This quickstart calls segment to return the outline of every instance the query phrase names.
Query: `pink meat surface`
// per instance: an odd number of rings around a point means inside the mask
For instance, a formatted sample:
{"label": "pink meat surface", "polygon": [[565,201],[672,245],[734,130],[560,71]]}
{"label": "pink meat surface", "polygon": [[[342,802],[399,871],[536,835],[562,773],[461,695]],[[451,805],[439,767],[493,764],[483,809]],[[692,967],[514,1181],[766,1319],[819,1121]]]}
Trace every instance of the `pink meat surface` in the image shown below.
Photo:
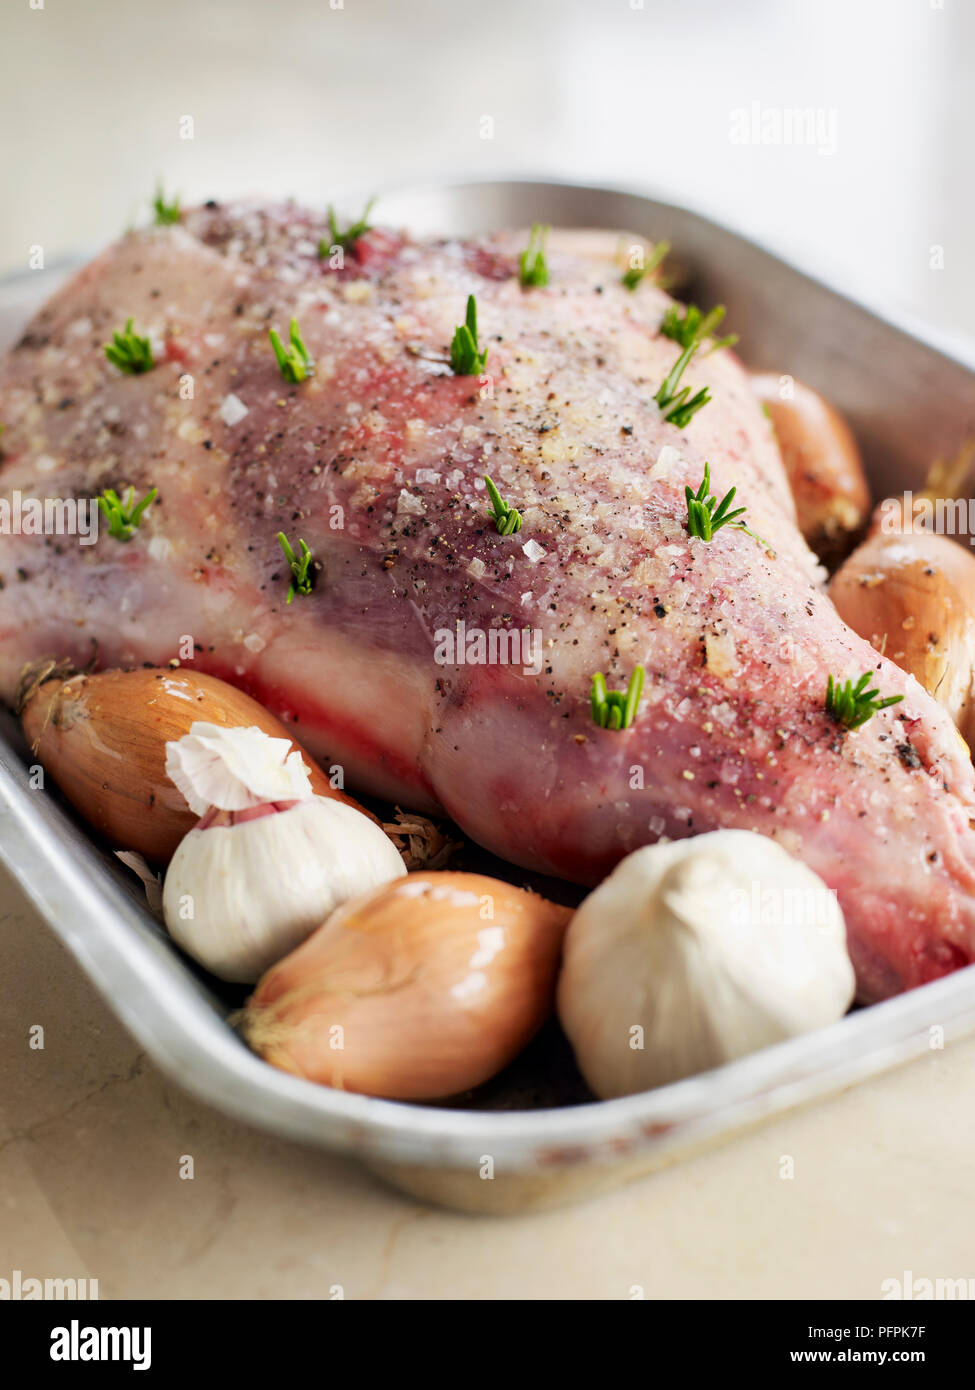
{"label": "pink meat surface", "polygon": [[[74,536],[0,535],[0,695],[12,699],[24,663],[52,655],[107,666],[170,662],[191,637],[197,667],[241,685],[288,723],[311,750],[344,767],[346,784],[421,811],[446,811],[469,836],[510,861],[582,882],[596,882],[630,849],[723,826],[753,829],[779,841],[839,892],[863,1000],[878,999],[965,965],[975,956],[975,786],[971,762],[949,719],[916,683],[846,628],[823,593],[817,565],[800,536],[775,441],[738,361],[728,350],[694,358],[684,380],[714,397],[682,431],[662,419],[653,396],[680,351],[658,328],[669,297],[647,282],[631,292],[621,285],[616,236],[554,232],[549,244],[550,285],[522,290],[516,273],[523,232],[470,241],[417,242],[396,232],[370,231],[336,268],[317,254],[325,220],[291,206],[208,206],[185,214],[180,225],[133,232],[86,268],[41,311],[0,368],[0,496],[91,497],[107,487],[160,491],[133,540],[80,545]],[[698,486],[708,459],[717,496],[732,485],[773,555],[743,531],[725,528],[709,543],[687,536],[684,485]],[[850,734],[824,712],[826,676],[853,677],[871,668],[882,693],[907,697]],[[646,666],[646,687],[634,725],[624,732],[597,729],[589,712],[592,673],[624,689],[637,662]],[[538,644],[492,664],[438,662],[459,621],[470,634],[529,633]],[[481,343],[490,350],[484,378],[453,376],[443,358],[469,293],[476,293]],[[155,346],[155,369],[127,376],[108,363],[102,347],[130,316]],[[297,315],[315,375],[297,386],[283,381],[267,339]],[[314,592],[286,604],[290,574],[275,536],[306,540],[318,564]],[[524,517],[522,531],[502,538],[489,516],[485,472]]]}

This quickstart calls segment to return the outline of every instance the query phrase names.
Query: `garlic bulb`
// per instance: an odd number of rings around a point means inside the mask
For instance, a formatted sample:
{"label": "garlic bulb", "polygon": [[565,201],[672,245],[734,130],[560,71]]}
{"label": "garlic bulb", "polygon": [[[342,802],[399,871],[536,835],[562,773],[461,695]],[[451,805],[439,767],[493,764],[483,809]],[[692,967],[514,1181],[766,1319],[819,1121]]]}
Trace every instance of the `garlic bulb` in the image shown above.
{"label": "garlic bulb", "polygon": [[346,899],[406,874],[401,856],[381,829],[355,810],[339,802],[315,797],[260,815],[246,811],[233,823],[212,822],[190,832],[179,845],[164,882],[163,905],[166,925],[175,941],[204,966],[223,979],[251,983],[308,937]]}
{"label": "garlic bulb", "polygon": [[207,809],[197,826],[182,839],[170,863],[163,890],[163,912],[170,935],[185,951],[222,979],[251,983],[322,924],[333,910],[348,898],[406,874],[400,853],[375,822],[352,806],[312,794],[307,770],[287,739],[274,739],[257,729],[228,729],[197,722],[183,738],[167,746],[167,770],[191,807]]}
{"label": "garlic bulb", "polygon": [[846,945],[845,923],[835,896],[817,875],[768,838],[749,831],[723,830],[677,842],[649,846],[630,854],[580,906],[569,927],[558,991],[558,1012],[586,1081],[604,1099],[645,1090],[709,1069],[786,1038],[837,1021],[852,1002],[855,980]]}

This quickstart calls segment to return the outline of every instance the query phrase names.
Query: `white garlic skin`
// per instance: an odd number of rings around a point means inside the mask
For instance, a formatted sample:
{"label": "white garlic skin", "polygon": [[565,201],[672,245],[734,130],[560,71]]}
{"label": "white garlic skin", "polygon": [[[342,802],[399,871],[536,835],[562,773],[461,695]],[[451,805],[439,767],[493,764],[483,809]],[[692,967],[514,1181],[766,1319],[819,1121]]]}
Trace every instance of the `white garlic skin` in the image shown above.
{"label": "white garlic skin", "polygon": [[833,1023],[844,1015],[853,999],[855,980],[846,945],[845,921],[835,897],[816,874],[767,837],[749,831],[723,830],[676,842],[649,846],[630,854],[580,906],[569,926],[558,990],[558,1013],[585,1079],[598,1097],[610,1098],[647,1090],[715,1067],[795,1035]]}
{"label": "white garlic skin", "polygon": [[286,810],[241,823],[189,831],[178,847],[167,872],[163,893],[164,918],[171,936],[186,952],[223,980],[251,983],[302,942],[345,900],[406,874],[401,855],[379,826],[354,808],[327,798],[311,797]]}

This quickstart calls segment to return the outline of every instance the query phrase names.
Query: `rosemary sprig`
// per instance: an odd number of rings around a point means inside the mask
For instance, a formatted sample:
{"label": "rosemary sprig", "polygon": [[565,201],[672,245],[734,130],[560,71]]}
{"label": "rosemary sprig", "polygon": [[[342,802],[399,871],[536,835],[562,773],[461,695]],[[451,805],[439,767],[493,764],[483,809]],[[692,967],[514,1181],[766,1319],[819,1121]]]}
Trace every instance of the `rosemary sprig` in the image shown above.
{"label": "rosemary sprig", "polygon": [[148,338],[139,337],[133,330],[133,320],[131,316],[126,322],[124,330],[115,332],[111,343],[105,345],[104,351],[108,360],[120,370],[128,374],[141,374],[153,368],[154,364],[150,342]]}
{"label": "rosemary sprig", "polygon": [[161,185],[159,185],[153,200],[154,220],[157,225],[171,225],[179,222],[181,217],[181,209],[178,196],[167,202]]}
{"label": "rosemary sprig", "polygon": [[[713,335],[715,329],[724,317],[726,311],[724,305],[718,305],[705,316],[695,305],[690,304],[681,312],[681,305],[672,305],[667,309],[660,327],[661,334],[677,342],[684,348],[695,342],[700,344]],[[714,340],[708,350],[709,354],[725,347],[731,346],[738,341],[738,334],[730,334],[723,338]]]}
{"label": "rosemary sprig", "polygon": [[298,385],[314,372],[314,363],[308,353],[301,336],[297,318],[291,317],[289,331],[290,345],[286,350],[274,328],[269,331],[269,336],[282,377],[287,381]]}
{"label": "rosemary sprig", "polygon": [[479,375],[485,368],[488,352],[486,348],[481,353],[478,346],[476,301],[473,294],[468,296],[465,323],[456,328],[450,347],[450,363],[453,373],[460,376]]}
{"label": "rosemary sprig", "polygon": [[655,398],[665,420],[680,428],[685,427],[697,411],[707,404],[711,397],[707,387],[701,388],[694,396],[690,396],[690,387],[686,386],[678,391],[677,387],[682,375],[698,346],[697,339],[686,347],[659,388]]}
{"label": "rosemary sprig", "polygon": [[520,268],[519,277],[522,288],[541,287],[549,284],[549,275],[545,255],[545,243],[549,230],[547,225],[533,224],[528,246],[520,255]]}
{"label": "rosemary sprig", "polygon": [[715,532],[725,525],[731,525],[737,529],[746,529],[743,524],[734,520],[748,509],[742,506],[733,511],[729,510],[737,489],[733,486],[718,505],[716,496],[710,495],[710,464],[705,462],[703,481],[695,494],[689,486],[685,486],[685,495],[687,506],[687,528],[690,535],[707,541],[711,540]]}
{"label": "rosemary sprig", "polygon": [[635,665],[627,691],[607,691],[605,678],[601,673],[592,676],[591,697],[592,720],[600,727],[616,730],[625,729],[631,725],[637,711],[642,692],[645,672],[643,665]]}
{"label": "rosemary sprig", "polygon": [[306,596],[311,594],[313,588],[314,576],[310,569],[313,557],[305,541],[299,538],[300,557],[296,555],[285,533],[279,532],[276,537],[292,572],[292,582],[288,590],[287,605],[292,602],[296,594]]}
{"label": "rosemary sprig", "polygon": [[158,488],[152,487],[137,505],[133,505],[135,500],[135,489],[131,485],[123,502],[114,489],[108,488],[97,498],[98,507],[108,522],[110,535],[120,541],[126,542],[130,540],[139,526],[142,517],[158,494]]}
{"label": "rosemary sprig", "polygon": [[743,506],[730,511],[737,489],[733,486],[720,502],[711,494],[710,465],[706,462],[704,466],[704,478],[696,494],[689,486],[685,486],[685,496],[688,514],[686,523],[689,535],[709,542],[718,530],[726,526],[744,531],[773,555],[771,546],[760,536],[738,519],[748,509]]}
{"label": "rosemary sprig", "polygon": [[501,536],[508,536],[520,530],[523,523],[521,514],[502,498],[495,484],[489,476],[485,476],[484,480],[492,504],[496,529]]}
{"label": "rosemary sprig", "polygon": [[628,268],[622,276],[622,284],[629,290],[634,291],[645,276],[654,272],[661,264],[671,249],[671,244],[665,240],[661,240],[655,243],[649,255],[642,266]]}
{"label": "rosemary sprig", "polygon": [[849,678],[842,684],[829,674],[825,702],[826,713],[851,730],[862,726],[878,711],[904,700],[904,695],[897,695],[878,700],[879,688],[867,689],[873,673],[868,671],[861,675],[855,686]]}
{"label": "rosemary sprig", "polygon": [[320,238],[318,251],[320,258],[327,258],[335,247],[339,247],[346,252],[350,251],[361,237],[372,229],[368,219],[370,212],[376,201],[375,196],[368,201],[360,218],[354,222],[343,232],[339,230],[333,205],[329,204],[327,211],[331,241]]}

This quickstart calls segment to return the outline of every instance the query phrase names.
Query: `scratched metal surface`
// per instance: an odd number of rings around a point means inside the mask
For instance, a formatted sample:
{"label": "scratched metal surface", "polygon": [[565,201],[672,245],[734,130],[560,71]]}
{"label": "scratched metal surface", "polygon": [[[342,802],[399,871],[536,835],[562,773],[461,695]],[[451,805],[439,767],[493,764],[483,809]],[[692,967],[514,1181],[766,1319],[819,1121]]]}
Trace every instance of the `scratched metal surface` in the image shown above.
{"label": "scratched metal surface", "polygon": [[[92,838],[55,793],[28,790],[26,750],[13,717],[0,713],[0,858],[105,998],[163,1072],[213,1106],[280,1135],[356,1155],[384,1177],[423,1199],[473,1210],[507,1212],[573,1201],[673,1161],[776,1113],[890,1068],[928,1049],[933,1025],[948,1038],[975,1031],[975,966],[881,1005],[856,1012],[829,1029],[785,1043],[709,1073],[646,1094],[598,1103],[586,1091],[558,1028],[551,1024],[513,1067],[481,1089],[444,1105],[410,1105],[333,1091],[278,1072],[251,1054],[224,1020],[243,995],[208,976],[174,948],[141,899],[141,886]],[[703,303],[723,302],[748,365],[790,372],[823,390],[848,416],[865,453],[876,494],[919,486],[933,458],[952,455],[975,431],[975,361],[965,348],[873,312],[696,213],[636,193],[540,182],[498,181],[389,191],[381,203],[383,219],[422,232],[459,234],[543,220],[557,225],[607,227],[671,240],[687,273],[686,293]],[[0,350],[13,342],[27,318],[71,270],[63,265],[0,283]],[[468,845],[458,864],[544,889],[570,902],[575,891],[510,868]],[[484,1156],[493,1158],[495,1178],[483,1180]]]}

